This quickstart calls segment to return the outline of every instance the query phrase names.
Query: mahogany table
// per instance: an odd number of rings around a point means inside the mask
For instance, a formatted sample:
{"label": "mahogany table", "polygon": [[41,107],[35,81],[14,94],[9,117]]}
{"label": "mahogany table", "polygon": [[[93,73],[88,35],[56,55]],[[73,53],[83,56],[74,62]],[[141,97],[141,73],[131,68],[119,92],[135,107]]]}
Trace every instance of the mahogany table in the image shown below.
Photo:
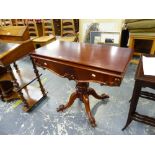
{"label": "mahogany table", "polygon": [[2,26],[4,27],[0,27],[0,41],[3,42],[1,41],[6,42],[20,42],[25,41],[29,39],[30,39],[29,32],[27,26]]}
{"label": "mahogany table", "polygon": [[62,111],[70,107],[73,103],[76,98],[79,98],[84,103],[87,115],[92,126],[95,127],[96,125],[95,120],[90,110],[89,99],[89,95],[93,95],[96,99],[104,99],[110,97],[106,94],[98,95],[93,88],[89,88],[89,82],[95,82],[99,83],[103,85],[114,86],[118,86],[120,85],[132,55],[132,50],[127,48],[114,47],[110,46],[102,45],[94,45],[82,43],[64,42],[55,41],[55,42],[49,44],[36,50],[31,55],[34,61],[37,65],[50,70],[61,76],[61,77],[76,81],[76,91],[72,93],[69,100],[67,104],[63,105],[60,105],[57,111]]}
{"label": "mahogany table", "polygon": [[[46,96],[46,93],[42,85],[40,78],[41,74],[40,75],[35,65],[33,60],[30,57],[34,71],[34,73],[26,70],[13,70],[10,64],[22,58],[27,55],[34,50],[34,46],[32,41],[29,40],[24,42],[22,44],[8,43],[0,43],[0,72],[3,74],[0,74],[0,94],[3,101],[9,101],[17,99],[21,99],[23,101],[24,105],[23,110],[25,111],[29,111],[33,107]],[[39,87],[41,88],[36,88],[30,84],[36,80],[39,82]]]}

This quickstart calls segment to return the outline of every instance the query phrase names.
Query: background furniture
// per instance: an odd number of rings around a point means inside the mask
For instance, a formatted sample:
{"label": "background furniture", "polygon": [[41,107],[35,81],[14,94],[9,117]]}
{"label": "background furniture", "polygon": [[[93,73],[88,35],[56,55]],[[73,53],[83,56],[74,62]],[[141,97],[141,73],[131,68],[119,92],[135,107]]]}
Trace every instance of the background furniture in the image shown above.
{"label": "background furniture", "polygon": [[39,35],[36,22],[33,18],[32,20],[27,19],[26,22],[27,27],[28,25],[29,34],[32,40],[33,39],[39,37]]}
{"label": "background furniture", "polygon": [[15,21],[14,25],[19,26],[26,26],[26,20],[22,19],[15,19]]}
{"label": "background furniture", "polygon": [[6,26],[13,26],[12,20],[10,19],[2,19],[2,23],[4,23],[1,25]]}
{"label": "background furniture", "polygon": [[2,26],[4,27],[0,27],[0,41],[3,42],[1,41],[6,42],[14,42],[19,43],[23,41],[25,41],[29,39],[30,39],[28,28],[25,26]]}
{"label": "background furniture", "polygon": [[135,79],[135,83],[132,97],[130,101],[130,107],[128,117],[126,124],[122,130],[124,130],[132,121],[133,120],[144,123],[150,125],[155,126],[155,118],[149,117],[145,115],[139,114],[137,111],[136,113],[136,108],[138,103],[139,97],[140,97],[155,101],[155,94],[152,93],[147,91],[143,91],[142,88],[148,87],[149,88],[155,89],[155,76],[152,76],[144,75],[143,69],[142,56],[141,58],[136,72]]}
{"label": "background furniture", "polygon": [[39,47],[43,46],[51,42],[56,40],[55,32],[54,27],[53,20],[51,19],[43,19],[42,22],[42,26],[43,36],[38,37],[34,39],[33,40],[34,43],[36,48]]}
{"label": "background furniture", "polygon": [[[145,35],[131,34],[129,38],[129,48],[135,49],[134,50],[133,56],[140,56],[142,54],[149,54],[153,55],[155,52],[155,35],[153,36]],[[139,60],[140,59],[134,59],[134,58],[130,61],[133,63],[138,64]]]}
{"label": "background furniture", "polygon": [[[61,19],[53,19],[54,26],[55,30],[55,35],[57,36],[61,36]],[[73,19],[75,28],[75,31],[76,33],[79,32],[79,19]]]}
{"label": "background furniture", "polygon": [[60,41],[66,41],[73,42],[78,40],[78,36],[75,31],[75,29],[74,20],[72,19],[61,19],[61,36]]}
{"label": "background furniture", "polygon": [[[153,19],[126,19],[124,22],[124,28],[126,38],[125,40],[125,37],[121,38],[124,39],[124,43],[123,42],[123,39],[121,45],[122,44],[125,48],[125,45],[123,44],[126,43],[127,38],[128,40],[128,45],[129,47],[134,49],[135,51],[133,55],[132,63],[138,64],[139,60],[139,56],[142,54],[154,54],[155,50],[155,41],[154,43],[155,37],[155,20]],[[126,33],[130,32],[128,36]]]}
{"label": "background furniture", "polygon": [[[4,43],[0,43],[0,66],[6,68],[7,72],[0,76],[0,87],[2,99],[5,101],[8,101],[17,99],[21,99],[24,104],[23,110],[25,111],[29,111],[33,107],[40,101],[46,97],[46,93],[42,85],[40,78],[41,74],[40,75],[33,61],[30,57],[34,71],[35,72],[28,72],[24,69],[22,70],[18,68],[18,70],[13,70],[11,64],[27,55],[34,50],[33,42],[28,40],[24,42],[22,44]],[[39,88],[34,87],[34,86],[30,84],[35,81],[36,80],[37,80],[39,84]],[[11,81],[13,84],[13,90],[11,84],[8,88],[8,86],[6,82],[7,81]]]}
{"label": "background furniture", "polygon": [[70,42],[62,42],[56,41],[43,47],[37,49],[34,53],[31,53],[32,58],[37,65],[48,69],[65,78],[76,81],[76,91],[72,93],[69,100],[66,105],[61,105],[56,111],[62,111],[70,107],[73,103],[76,98],[79,98],[84,103],[87,115],[92,126],[95,127],[96,125],[95,120],[90,110],[89,99],[89,95],[93,95],[96,99],[104,99],[110,97],[106,94],[98,95],[95,90],[89,87],[89,82],[95,82],[99,83],[103,85],[114,86],[119,86],[123,78],[128,64],[132,55],[132,50],[127,48],[122,48],[103,45],[95,45],[82,43]]}

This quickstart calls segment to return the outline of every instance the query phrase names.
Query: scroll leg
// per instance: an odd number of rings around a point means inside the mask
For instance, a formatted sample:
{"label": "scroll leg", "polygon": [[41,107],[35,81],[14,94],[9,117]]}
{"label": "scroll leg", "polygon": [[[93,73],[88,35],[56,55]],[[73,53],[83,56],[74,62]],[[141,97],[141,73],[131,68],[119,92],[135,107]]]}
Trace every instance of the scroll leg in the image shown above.
{"label": "scroll leg", "polygon": [[64,110],[68,108],[73,104],[75,100],[78,96],[76,92],[73,92],[71,95],[69,100],[67,104],[65,105],[60,105],[58,109],[57,107],[57,112],[63,111]]}
{"label": "scroll leg", "polygon": [[89,100],[88,95],[83,95],[83,102],[85,106],[86,112],[92,127],[96,127],[96,124],[95,119],[90,110]]}
{"label": "scroll leg", "polygon": [[95,97],[97,99],[105,99],[110,97],[106,94],[98,95],[93,88],[89,88],[88,91],[89,95],[91,95]]}

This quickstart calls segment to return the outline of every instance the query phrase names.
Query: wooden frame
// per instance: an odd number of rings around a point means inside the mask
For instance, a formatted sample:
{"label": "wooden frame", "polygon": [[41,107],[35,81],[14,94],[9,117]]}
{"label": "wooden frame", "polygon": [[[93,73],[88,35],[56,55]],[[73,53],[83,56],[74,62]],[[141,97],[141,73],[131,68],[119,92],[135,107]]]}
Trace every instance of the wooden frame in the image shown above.
{"label": "wooden frame", "polygon": [[[91,31],[90,34],[90,43],[93,43],[91,44],[95,43],[95,37],[97,36],[101,38],[102,33],[103,34],[108,35],[106,34],[110,35],[108,34],[112,35],[110,34],[119,35],[118,43],[113,42],[109,43],[111,42],[107,43],[100,40],[98,43],[103,44],[101,43],[108,44],[115,45],[119,46],[120,42],[120,33],[118,32],[109,32],[95,31]],[[113,39],[112,37],[111,39]]]}

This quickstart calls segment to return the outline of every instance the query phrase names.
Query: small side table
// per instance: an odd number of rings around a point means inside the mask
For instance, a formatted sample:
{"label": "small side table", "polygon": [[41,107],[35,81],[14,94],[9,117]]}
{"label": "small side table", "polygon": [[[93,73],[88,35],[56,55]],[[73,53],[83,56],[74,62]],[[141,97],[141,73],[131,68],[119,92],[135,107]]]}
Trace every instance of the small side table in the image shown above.
{"label": "small side table", "polygon": [[[139,97],[140,97],[155,101],[155,94],[151,93],[147,91],[142,91],[141,89],[144,87],[148,87],[154,89],[155,89],[155,76],[152,76],[144,75],[143,68],[142,60],[142,56],[141,55],[140,60],[136,73],[135,78],[135,84],[132,97],[130,101],[130,108],[127,121],[126,124],[122,130],[124,130],[131,122],[133,120],[147,124],[153,126],[155,126],[155,118],[149,117],[145,115],[142,115],[136,112],[136,108],[138,103]],[[149,57],[151,57],[150,55]]]}

